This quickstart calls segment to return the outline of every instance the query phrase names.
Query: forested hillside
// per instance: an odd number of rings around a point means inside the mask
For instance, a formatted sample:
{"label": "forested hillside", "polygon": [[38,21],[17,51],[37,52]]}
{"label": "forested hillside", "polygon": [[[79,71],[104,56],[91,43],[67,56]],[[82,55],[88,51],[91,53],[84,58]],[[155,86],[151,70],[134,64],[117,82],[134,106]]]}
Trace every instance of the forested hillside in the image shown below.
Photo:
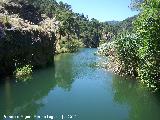
{"label": "forested hillside", "polygon": [[[57,39],[59,39],[61,44],[61,39],[63,42],[62,44],[66,42],[67,41],[72,41],[68,45],[72,44],[75,41],[79,41],[83,42],[86,47],[97,47],[100,40],[103,28],[102,24],[98,21],[99,20],[93,19],[89,20],[84,14],[74,13],[71,7],[71,6],[66,3],[60,2],[59,3],[54,0],[27,0],[29,4],[31,4],[38,8],[39,8],[39,12],[40,12],[47,15],[47,16],[51,18],[53,17],[57,18],[55,19],[60,22],[59,24],[59,28],[56,32],[57,36]],[[62,38],[65,37],[65,39]]]}
{"label": "forested hillside", "polygon": [[[13,43],[7,43],[8,45],[12,45],[14,49],[10,49],[10,52],[6,53],[5,52],[1,53],[2,74],[6,71],[11,71],[4,68],[9,68],[9,66],[12,66],[12,71],[16,69],[15,64],[20,68],[26,64],[31,64],[35,66],[43,65],[49,62],[51,52],[55,53],[72,52],[78,51],[78,48],[83,47],[96,48],[101,44],[105,42],[110,41],[117,36],[120,31],[130,31],[132,28],[132,21],[135,17],[127,19],[121,22],[116,22],[116,24],[112,24],[109,22],[99,22],[96,18],[89,19],[87,15],[77,13],[73,12],[71,5],[61,2],[56,2],[56,0],[5,0],[0,2],[0,12],[1,34],[1,38],[3,42],[1,42],[1,46],[5,45],[4,43],[9,39],[13,40]],[[18,38],[26,38],[26,40],[30,38],[34,39],[36,41],[42,41],[43,37],[45,37],[41,35],[46,35],[48,40],[53,35],[53,43],[50,43],[50,45],[45,44],[44,47],[51,46],[52,51],[45,53],[39,53],[40,55],[36,54],[38,58],[42,57],[40,59],[34,58],[35,52],[31,50],[29,54],[24,51],[22,53],[16,52],[19,48],[17,48],[19,43]],[[14,31],[18,31],[20,36],[16,36]],[[8,55],[13,51],[16,53],[12,56]],[[17,56],[26,56],[21,59]],[[12,38],[15,38],[18,37],[17,42]],[[28,38],[28,34],[33,35]],[[22,49],[24,46],[24,44],[21,44]],[[46,60],[45,56],[49,56]],[[13,48],[8,46],[7,48]],[[23,32],[27,33],[26,35]],[[36,62],[32,62],[36,60]],[[36,37],[39,36],[39,38]]]}
{"label": "forested hillside", "polygon": [[[79,43],[83,43],[85,47],[98,47],[99,45],[100,40],[107,39],[105,38],[109,36],[108,33],[115,34],[117,34],[118,30],[123,28],[124,29],[131,29],[132,18],[130,18],[124,21],[114,24],[109,23],[111,22],[100,22],[94,18],[90,20],[88,19],[87,15],[76,13],[74,13],[71,6],[66,3],[60,2],[59,3],[54,0],[5,0],[5,2],[0,4],[2,4],[2,6],[6,6],[8,3],[8,7],[5,9],[9,9],[7,14],[18,14],[19,17],[29,21],[32,23],[36,24],[40,24],[44,20],[44,16],[55,20],[49,21],[57,25],[58,29],[54,30],[57,37],[57,43],[62,44],[59,46],[57,46],[57,49],[64,46],[62,45],[66,43],[69,41],[70,43],[66,46],[69,46],[69,44],[75,44],[79,45]],[[17,13],[18,11],[16,10],[21,9],[21,8],[17,8],[21,6],[22,6],[22,11],[21,13]],[[49,25],[46,25],[45,28],[46,29],[50,27]],[[25,6],[23,8],[23,5],[27,5]],[[54,29],[53,27],[52,30]]]}

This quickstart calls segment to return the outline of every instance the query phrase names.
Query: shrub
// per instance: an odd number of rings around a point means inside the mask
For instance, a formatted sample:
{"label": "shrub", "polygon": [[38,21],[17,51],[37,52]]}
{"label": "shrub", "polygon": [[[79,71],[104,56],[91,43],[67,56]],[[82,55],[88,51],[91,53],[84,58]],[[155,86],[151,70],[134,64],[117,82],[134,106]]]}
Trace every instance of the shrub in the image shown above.
{"label": "shrub", "polygon": [[74,52],[78,51],[80,44],[79,40],[71,40],[70,42],[69,40],[68,46],[69,52]]}
{"label": "shrub", "polygon": [[30,79],[32,72],[32,66],[31,65],[27,65],[16,69],[14,73],[15,73],[16,79],[19,80],[26,81]]}
{"label": "shrub", "polygon": [[114,48],[115,42],[116,41],[110,41],[112,42],[107,42],[103,44],[100,45],[100,47],[98,47],[97,55],[98,53],[98,55],[107,56],[111,55]]}
{"label": "shrub", "polygon": [[124,74],[126,75],[137,76],[137,71],[138,63],[139,59],[137,55],[138,45],[138,39],[136,35],[134,34],[123,34],[119,36],[115,42],[115,46],[117,54],[117,56],[120,62],[121,66],[121,68]]}
{"label": "shrub", "polygon": [[77,52],[80,47],[83,47],[83,43],[79,40],[76,39],[68,40],[64,38],[60,41],[60,49],[56,52],[59,53],[64,53],[71,52],[69,53],[76,52]]}

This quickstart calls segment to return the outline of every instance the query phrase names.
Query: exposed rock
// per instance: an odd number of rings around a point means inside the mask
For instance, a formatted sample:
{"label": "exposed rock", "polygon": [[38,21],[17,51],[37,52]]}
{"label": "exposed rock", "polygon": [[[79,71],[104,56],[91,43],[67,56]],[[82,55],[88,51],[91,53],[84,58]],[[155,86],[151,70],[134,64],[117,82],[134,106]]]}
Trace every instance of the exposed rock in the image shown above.
{"label": "exposed rock", "polygon": [[8,2],[7,2],[2,5],[6,11],[9,15],[14,14],[18,14],[20,17],[21,18],[25,20],[27,20],[35,24],[37,24],[42,21],[41,12],[40,14],[37,8],[36,8],[32,5],[28,4],[24,2],[17,2],[19,1],[15,2],[15,1],[13,2],[12,0]]}
{"label": "exposed rock", "polygon": [[26,65],[26,64],[30,64],[35,68],[37,68],[45,66],[53,63],[55,48],[55,43],[56,39],[55,34],[58,27],[59,22],[57,22],[55,18],[50,19],[50,18],[42,16],[41,18],[41,15],[34,6],[24,3],[19,3],[11,1],[8,2],[4,4],[0,4],[1,8],[0,10],[4,11],[0,13],[0,24],[1,22],[0,29],[0,76],[5,75],[12,74],[14,70],[15,72],[16,67],[20,67]]}

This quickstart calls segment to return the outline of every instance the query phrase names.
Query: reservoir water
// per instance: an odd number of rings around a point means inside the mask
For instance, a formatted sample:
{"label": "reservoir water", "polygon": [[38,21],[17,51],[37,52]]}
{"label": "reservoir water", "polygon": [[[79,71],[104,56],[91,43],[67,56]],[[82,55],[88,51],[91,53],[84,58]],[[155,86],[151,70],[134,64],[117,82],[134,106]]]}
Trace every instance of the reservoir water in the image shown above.
{"label": "reservoir water", "polygon": [[72,53],[62,54],[55,56],[54,66],[50,66],[50,67],[39,70],[33,73],[31,80],[26,82],[16,82],[7,78],[5,80],[1,80],[0,85],[0,120],[21,120],[25,119],[30,120],[51,120],[49,119],[58,120],[122,120],[160,120],[160,97],[158,94],[152,93],[140,85],[134,80],[128,80],[113,74],[104,69],[100,67],[96,67],[96,64],[104,61],[104,58],[94,55],[97,49],[82,49],[77,53]]}

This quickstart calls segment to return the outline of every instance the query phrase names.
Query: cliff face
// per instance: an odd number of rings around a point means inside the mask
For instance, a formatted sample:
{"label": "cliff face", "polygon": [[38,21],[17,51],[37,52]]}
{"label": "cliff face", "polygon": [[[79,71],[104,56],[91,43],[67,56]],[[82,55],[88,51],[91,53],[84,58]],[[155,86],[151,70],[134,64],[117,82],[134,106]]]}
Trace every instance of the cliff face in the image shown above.
{"label": "cliff face", "polygon": [[54,53],[54,45],[55,37],[53,32],[52,37],[49,37],[48,35],[38,31],[31,31],[33,32],[28,31],[10,30],[5,30],[5,34],[4,38],[1,38],[0,41],[0,73],[3,74],[12,74],[12,73],[16,68],[17,67],[23,66],[26,64],[30,64],[34,66],[34,68],[41,67],[51,63],[53,63]]}
{"label": "cliff face", "polygon": [[[35,10],[37,10],[34,6],[27,4],[18,4],[11,2],[12,3],[3,4],[1,5],[0,20],[0,76],[5,75],[12,74],[16,67],[20,67],[26,65],[26,64],[30,64],[35,68],[37,68],[45,66],[53,63],[55,47],[55,40],[56,42],[55,32],[57,28],[57,25],[54,18],[52,19],[44,17],[41,17],[40,13],[39,13]],[[23,8],[25,8],[29,9],[28,11]]]}

